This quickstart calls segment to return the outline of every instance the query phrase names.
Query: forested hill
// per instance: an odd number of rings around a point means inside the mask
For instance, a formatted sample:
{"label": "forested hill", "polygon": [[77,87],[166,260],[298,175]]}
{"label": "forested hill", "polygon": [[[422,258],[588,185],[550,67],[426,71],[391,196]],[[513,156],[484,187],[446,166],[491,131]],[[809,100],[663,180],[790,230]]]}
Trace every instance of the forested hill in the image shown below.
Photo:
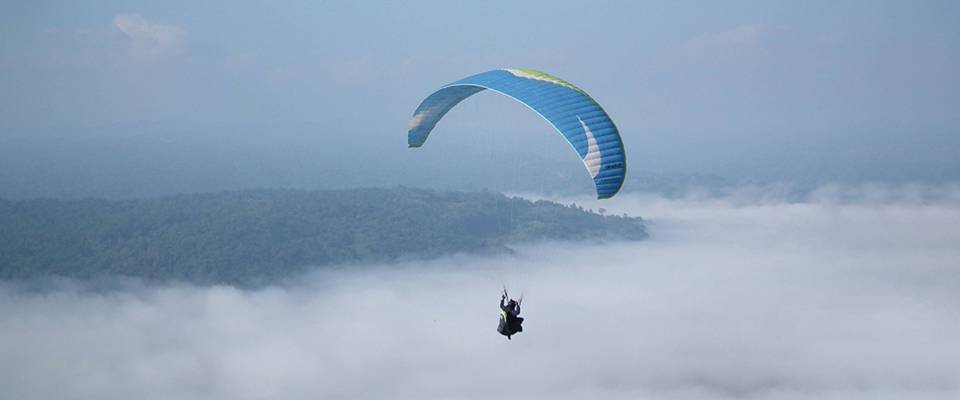
{"label": "forested hill", "polygon": [[182,195],[153,199],[113,201],[105,200],[0,200],[0,279],[28,279],[61,276],[84,279],[125,276],[156,280],[180,280],[203,284],[260,285],[290,276],[315,266],[428,258],[459,252],[488,253],[504,251],[513,245],[540,240],[598,241],[603,240],[638,240],[647,236],[640,218],[604,216],[577,207],[542,201],[532,202],[495,193],[449,193],[400,187],[392,189],[365,189],[330,191],[264,190]]}

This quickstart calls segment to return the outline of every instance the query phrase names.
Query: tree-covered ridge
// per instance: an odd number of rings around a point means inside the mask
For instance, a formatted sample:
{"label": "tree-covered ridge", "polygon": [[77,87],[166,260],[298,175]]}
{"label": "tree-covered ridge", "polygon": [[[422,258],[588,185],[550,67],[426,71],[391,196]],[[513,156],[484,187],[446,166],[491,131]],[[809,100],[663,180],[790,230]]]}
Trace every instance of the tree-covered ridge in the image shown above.
{"label": "tree-covered ridge", "polygon": [[475,193],[443,192],[405,188],[326,191],[274,190],[241,191],[183,195],[152,199],[115,201],[103,200],[0,200],[0,279],[25,279],[53,276],[64,276],[84,279],[127,275],[153,280],[184,280],[203,284],[218,283],[254,285],[294,275],[308,267],[358,262],[384,262],[414,258],[427,258],[459,252],[480,253],[502,251],[515,244],[543,240],[638,240],[647,236],[640,218],[600,215],[575,207],[544,201],[533,202],[489,192]]}

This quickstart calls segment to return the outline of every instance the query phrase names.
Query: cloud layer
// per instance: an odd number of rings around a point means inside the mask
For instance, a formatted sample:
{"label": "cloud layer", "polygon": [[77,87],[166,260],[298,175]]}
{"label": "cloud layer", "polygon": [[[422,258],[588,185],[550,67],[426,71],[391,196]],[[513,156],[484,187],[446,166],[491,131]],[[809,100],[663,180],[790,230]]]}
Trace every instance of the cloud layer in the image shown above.
{"label": "cloud layer", "polygon": [[[367,266],[317,273],[284,286],[252,291],[223,287],[164,286],[97,291],[70,285],[55,291],[29,292],[7,284],[0,293],[0,398],[216,398],[601,398],[756,398],[761,399],[956,398],[960,391],[960,276],[956,262],[960,257],[960,207],[954,202],[834,201],[823,195],[807,203],[708,199],[669,200],[628,196],[604,205],[616,211],[642,214],[650,220],[654,239],[641,243],[581,247],[551,244],[522,248],[512,257],[485,259],[458,257],[397,267]],[[526,331],[509,342],[495,333],[497,292],[502,279],[525,294]]]}

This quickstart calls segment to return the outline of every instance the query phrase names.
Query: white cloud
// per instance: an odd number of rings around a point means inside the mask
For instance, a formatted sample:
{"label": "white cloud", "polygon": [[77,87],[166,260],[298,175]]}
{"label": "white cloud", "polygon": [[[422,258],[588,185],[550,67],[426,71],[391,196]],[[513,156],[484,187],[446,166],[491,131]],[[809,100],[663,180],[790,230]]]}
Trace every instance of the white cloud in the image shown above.
{"label": "white cloud", "polygon": [[150,21],[138,14],[122,14],[114,17],[113,23],[115,28],[125,35],[130,41],[132,51],[134,56],[142,58],[152,59],[168,57],[178,55],[184,50],[188,32],[179,26],[162,24]]}
{"label": "white cloud", "polygon": [[683,44],[681,48],[681,54],[690,61],[701,61],[723,59],[732,59],[739,60],[754,57],[768,46],[772,38],[785,29],[784,27],[765,24],[743,24],[728,30],[706,33],[692,38]]}
{"label": "white cloud", "polygon": [[[825,193],[805,203],[776,202],[765,196],[753,205],[745,198],[668,200],[654,197],[618,196],[619,202],[603,202],[605,208],[643,215],[650,221],[653,237],[645,242],[583,247],[547,244],[524,248],[510,257],[476,259],[464,256],[397,267],[355,266],[348,270],[320,272],[284,286],[252,291],[179,285],[100,292],[73,288],[38,293],[0,287],[0,397],[29,398],[257,399],[262,398],[651,398],[684,399],[749,398],[762,399],[953,399],[960,395],[960,275],[956,262],[960,257],[960,205],[952,201],[825,201]],[[500,279],[526,291],[526,331],[508,342],[495,332]]]}
{"label": "white cloud", "polygon": [[729,30],[709,33],[698,36],[689,41],[688,45],[701,48],[727,48],[755,44],[767,33],[772,30],[769,26],[762,24],[744,24]]}

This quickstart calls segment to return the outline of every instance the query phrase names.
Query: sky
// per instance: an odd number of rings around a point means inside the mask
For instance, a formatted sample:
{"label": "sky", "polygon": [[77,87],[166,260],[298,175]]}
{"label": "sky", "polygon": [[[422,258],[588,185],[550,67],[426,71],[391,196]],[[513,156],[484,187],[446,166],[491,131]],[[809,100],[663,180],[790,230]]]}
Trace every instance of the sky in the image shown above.
{"label": "sky", "polygon": [[[713,173],[739,180],[818,180],[955,181],[960,179],[960,118],[960,82],[955,71],[960,70],[960,5],[953,1],[661,2],[610,1],[486,2],[480,4],[440,1],[406,2],[305,1],[274,4],[260,2],[110,1],[90,2],[5,2],[0,18],[0,143],[29,155],[23,140],[42,141],[47,148],[93,138],[126,138],[145,131],[182,132],[219,137],[237,130],[258,134],[263,145],[305,134],[317,143],[369,147],[374,154],[401,154],[409,117],[421,99],[441,85],[474,73],[502,67],[527,67],[549,72],[583,87],[606,108],[621,129],[634,171]],[[487,94],[465,102],[448,116],[437,133],[474,146],[474,152],[496,152],[511,146],[556,158],[570,156],[544,121],[507,99]]]}
{"label": "sky", "polygon": [[[598,245],[551,243],[518,247],[516,254],[487,258],[458,255],[431,261],[322,271],[258,290],[176,284],[144,286],[133,282],[107,291],[65,281],[55,290],[27,290],[10,283],[0,284],[0,394],[10,398],[187,399],[448,398],[773,399],[956,399],[960,393],[960,277],[955,260],[960,259],[960,187],[867,185],[821,187],[805,202],[786,201],[770,188],[746,188],[723,198],[668,198],[632,193],[603,204],[612,211],[645,215],[652,236],[647,241]],[[496,332],[501,280],[516,294],[524,292],[524,331],[508,341]],[[558,199],[592,205],[589,199]]]}

